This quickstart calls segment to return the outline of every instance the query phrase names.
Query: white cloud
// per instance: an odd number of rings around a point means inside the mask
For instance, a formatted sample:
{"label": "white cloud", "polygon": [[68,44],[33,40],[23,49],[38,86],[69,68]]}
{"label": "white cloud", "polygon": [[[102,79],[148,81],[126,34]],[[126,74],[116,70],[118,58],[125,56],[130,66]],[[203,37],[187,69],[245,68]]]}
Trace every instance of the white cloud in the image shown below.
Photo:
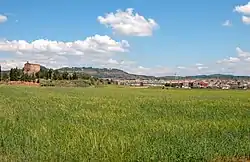
{"label": "white cloud", "polygon": [[147,68],[142,66],[138,66],[139,69],[144,70],[150,70],[150,68]]}
{"label": "white cloud", "polygon": [[110,36],[106,36],[94,35],[96,36],[86,38],[85,40],[78,40],[73,42],[69,42],[53,41],[41,39],[40,40],[36,40],[30,43],[24,40],[15,40],[11,41],[3,40],[5,41],[0,41],[0,51],[5,52],[9,52],[16,53],[20,55],[31,53],[35,54],[40,53],[51,53],[61,55],[82,55],[90,53],[105,53],[122,52],[126,52],[129,45],[127,41],[123,40],[121,42],[117,42],[109,37]]}
{"label": "white cloud", "polygon": [[2,23],[6,22],[8,18],[6,17],[8,16],[2,15],[0,13],[0,23]]}
{"label": "white cloud", "polygon": [[186,69],[186,67],[182,66],[178,66],[177,69]]}
{"label": "white cloud", "polygon": [[218,61],[216,62],[220,64],[223,63],[235,63],[240,61],[240,59],[236,57],[229,57],[229,58]]}
{"label": "white cloud", "polygon": [[239,5],[234,8],[234,12],[235,11],[239,13],[245,14],[246,15],[250,14],[250,2],[246,3],[248,4],[243,5]]}
{"label": "white cloud", "polygon": [[88,37],[84,40],[79,40],[72,42],[53,41],[40,39],[30,42],[23,40],[15,40],[11,41],[5,40],[0,40],[0,52],[8,54],[14,57],[17,62],[25,62],[28,60],[31,62],[35,62],[50,67],[59,67],[63,65],[80,65],[83,63],[94,63],[96,59],[104,60],[103,62],[114,64],[116,62],[110,58],[116,54],[121,53],[128,52],[129,46],[130,46],[128,42],[124,40],[120,41],[116,41],[107,36],[96,35],[92,37]]}
{"label": "white cloud", "polygon": [[250,52],[243,51],[240,47],[237,47],[236,50],[238,56],[241,57],[250,57]]}
{"label": "white cloud", "polygon": [[198,66],[197,69],[199,70],[208,69],[208,67],[202,66]]}
{"label": "white cloud", "polygon": [[250,17],[246,16],[242,16],[242,21],[244,24],[248,24],[249,26],[250,22]]}
{"label": "white cloud", "polygon": [[138,36],[151,36],[153,32],[158,26],[158,24],[152,19],[147,19],[137,13],[133,13],[134,10],[131,8],[129,8],[124,11],[120,10],[117,10],[116,13],[109,13],[104,16],[98,16],[98,21],[102,24],[106,25],[107,27],[111,27],[115,33],[123,35]]}
{"label": "white cloud", "polygon": [[119,65],[118,61],[111,58],[108,60],[108,63],[117,65],[118,63]]}
{"label": "white cloud", "polygon": [[142,66],[138,65],[140,66],[133,66],[126,69],[125,70],[130,73],[142,75],[159,76],[174,75],[173,71],[174,71],[173,69],[166,67],[161,66],[153,67],[146,67]]}
{"label": "white cloud", "polygon": [[196,63],[196,66],[202,66],[204,65],[200,63]]}
{"label": "white cloud", "polygon": [[226,21],[222,23],[222,26],[228,26],[226,27],[232,26],[232,22],[230,20],[226,20]]}
{"label": "white cloud", "polygon": [[238,57],[229,57],[229,58],[218,61],[216,65],[211,66],[211,68],[215,69],[216,73],[224,73],[236,75],[249,75],[250,71],[249,60],[250,62],[250,53],[242,50],[242,49],[238,47],[236,48],[237,56]]}
{"label": "white cloud", "polygon": [[245,61],[250,62],[250,57],[249,57],[245,59]]}
{"label": "white cloud", "polygon": [[23,67],[23,63],[25,62],[22,62],[14,60],[0,60],[0,63],[2,70],[8,70],[12,68],[19,67],[17,68],[22,68]]}

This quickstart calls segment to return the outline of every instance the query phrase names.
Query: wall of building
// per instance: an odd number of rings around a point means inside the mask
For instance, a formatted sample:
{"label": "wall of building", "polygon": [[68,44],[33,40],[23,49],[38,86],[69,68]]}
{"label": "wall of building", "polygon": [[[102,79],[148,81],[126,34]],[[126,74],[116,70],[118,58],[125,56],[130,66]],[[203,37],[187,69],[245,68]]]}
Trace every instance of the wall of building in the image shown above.
{"label": "wall of building", "polygon": [[36,73],[40,71],[40,65],[38,64],[34,64],[26,63],[24,66],[24,73],[31,74],[32,74]]}

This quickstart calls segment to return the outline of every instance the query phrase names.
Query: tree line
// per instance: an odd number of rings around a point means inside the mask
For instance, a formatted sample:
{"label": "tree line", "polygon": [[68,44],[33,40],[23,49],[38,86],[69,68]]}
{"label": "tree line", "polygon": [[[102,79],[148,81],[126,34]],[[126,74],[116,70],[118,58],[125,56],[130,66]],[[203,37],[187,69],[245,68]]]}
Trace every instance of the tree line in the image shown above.
{"label": "tree line", "polygon": [[34,82],[38,82],[39,84],[40,79],[51,80],[74,80],[83,79],[85,80],[94,79],[96,80],[98,78],[93,78],[93,77],[85,73],[80,73],[74,72],[70,73],[66,71],[62,71],[50,69],[42,69],[37,73],[30,74],[24,73],[24,70],[16,67],[17,68],[13,68],[8,72],[1,72],[1,68],[0,66],[0,71],[1,77],[0,75],[0,80],[7,81],[21,81]]}

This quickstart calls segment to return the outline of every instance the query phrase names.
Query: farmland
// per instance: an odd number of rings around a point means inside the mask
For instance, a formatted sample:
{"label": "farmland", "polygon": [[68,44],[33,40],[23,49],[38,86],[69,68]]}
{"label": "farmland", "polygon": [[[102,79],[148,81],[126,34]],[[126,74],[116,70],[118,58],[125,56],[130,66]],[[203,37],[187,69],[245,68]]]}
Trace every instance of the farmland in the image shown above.
{"label": "farmland", "polygon": [[117,161],[209,161],[215,159],[230,159],[250,156],[250,91],[179,90],[151,89],[138,89],[111,87],[99,88],[55,88],[4,86],[0,86],[0,126],[1,134],[0,161]]}

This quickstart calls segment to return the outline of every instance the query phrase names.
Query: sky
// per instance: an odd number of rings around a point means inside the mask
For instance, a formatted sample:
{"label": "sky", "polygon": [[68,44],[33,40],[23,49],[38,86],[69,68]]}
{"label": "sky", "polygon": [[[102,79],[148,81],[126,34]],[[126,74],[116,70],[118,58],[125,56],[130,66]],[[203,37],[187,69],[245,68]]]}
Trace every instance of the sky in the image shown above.
{"label": "sky", "polygon": [[117,68],[132,73],[158,76],[173,75],[183,75],[219,74],[250,75],[250,0],[244,0],[208,1],[192,0],[187,1],[171,0],[130,0],[122,1],[108,0],[104,1],[98,0],[87,1],[83,0],[45,0],[41,1],[27,0],[2,0],[0,7],[0,63],[3,69],[9,69],[15,67],[21,68],[25,62],[38,63],[50,68],[69,67],[82,67]]}

